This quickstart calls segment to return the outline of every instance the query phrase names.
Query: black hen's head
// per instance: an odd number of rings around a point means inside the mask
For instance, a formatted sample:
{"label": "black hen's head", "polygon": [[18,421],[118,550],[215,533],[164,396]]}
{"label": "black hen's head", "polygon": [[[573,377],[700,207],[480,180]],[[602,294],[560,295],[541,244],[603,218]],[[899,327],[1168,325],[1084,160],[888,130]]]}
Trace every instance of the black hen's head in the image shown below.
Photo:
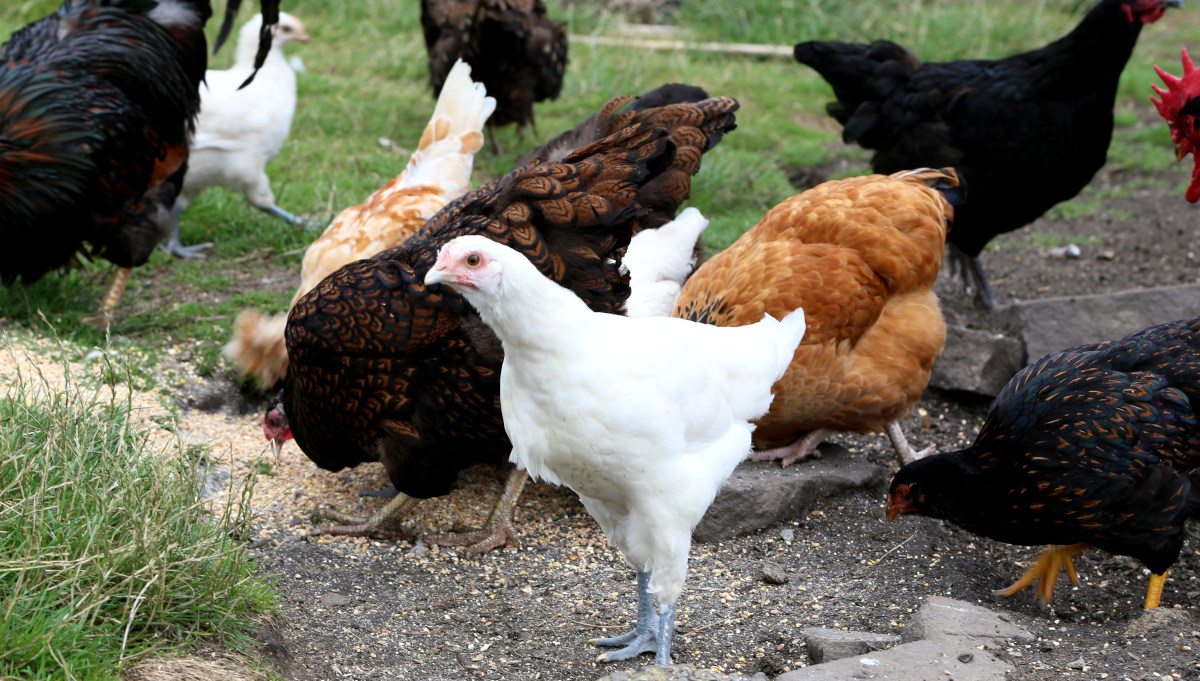
{"label": "black hen's head", "polygon": [[1182,0],[1121,0],[1120,4],[1122,12],[1131,23],[1151,24],[1157,21],[1163,16],[1168,8],[1179,8],[1183,6]]}
{"label": "black hen's head", "polygon": [[941,519],[956,519],[964,503],[968,503],[974,493],[970,479],[975,476],[962,451],[924,457],[903,467],[894,475],[889,488],[886,515],[890,521],[900,514],[915,513]]}

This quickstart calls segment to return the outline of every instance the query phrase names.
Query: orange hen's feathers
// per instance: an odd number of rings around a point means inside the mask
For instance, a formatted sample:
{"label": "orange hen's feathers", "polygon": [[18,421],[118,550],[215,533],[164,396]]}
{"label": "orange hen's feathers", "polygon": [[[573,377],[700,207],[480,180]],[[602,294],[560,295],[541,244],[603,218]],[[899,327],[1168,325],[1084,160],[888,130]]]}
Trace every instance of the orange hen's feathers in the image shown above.
{"label": "orange hen's feathers", "polygon": [[727,249],[708,261],[686,282],[675,307],[675,316],[725,326],[745,325],[761,319],[764,314],[781,315],[799,306],[805,310],[809,328],[786,375],[774,386],[775,399],[753,435],[758,448],[789,444],[808,432],[823,429],[858,432],[877,431],[906,414],[924,390],[935,358],[940,354],[945,338],[945,326],[936,296],[930,291],[941,265],[946,236],[953,209],[937,188],[958,185],[953,171],[922,171],[884,176],[876,175],[828,182],[789,199],[767,212],[758,224]]}
{"label": "orange hen's feathers", "polygon": [[[301,282],[289,305],[289,310],[307,292],[342,266],[403,243],[443,207],[469,190],[474,155],[483,145],[482,127],[495,108],[495,100],[487,96],[483,86],[470,80],[470,67],[460,60],[451,71],[431,117],[404,171],[361,203],[343,210],[308,248],[302,262]],[[288,366],[284,333],[288,313],[269,315],[246,309],[235,322],[232,340],[225,347],[225,355],[240,367],[244,375],[252,375],[266,388],[281,380]]]}

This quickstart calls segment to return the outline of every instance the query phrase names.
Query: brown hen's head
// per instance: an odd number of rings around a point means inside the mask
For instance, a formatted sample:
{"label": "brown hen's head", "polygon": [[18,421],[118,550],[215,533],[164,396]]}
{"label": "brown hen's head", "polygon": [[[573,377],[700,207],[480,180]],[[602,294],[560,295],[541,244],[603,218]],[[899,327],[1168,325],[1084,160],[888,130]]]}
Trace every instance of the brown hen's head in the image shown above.
{"label": "brown hen's head", "polygon": [[1176,145],[1176,156],[1180,161],[1189,153],[1193,154],[1194,164],[1192,180],[1186,194],[1187,201],[1194,203],[1200,200],[1200,158],[1196,155],[1200,146],[1200,131],[1197,127],[1197,120],[1200,116],[1200,70],[1192,61],[1185,47],[1182,52],[1183,76],[1179,77],[1173,76],[1156,65],[1155,70],[1166,85],[1166,89],[1151,85],[1161,99],[1151,98],[1159,112],[1169,125],[1172,138]]}
{"label": "brown hen's head", "polygon": [[1145,24],[1153,23],[1160,19],[1168,8],[1179,8],[1183,6],[1182,0],[1126,0],[1122,5],[1121,9],[1131,23],[1138,22]]}
{"label": "brown hen's head", "polygon": [[284,443],[294,438],[283,405],[283,392],[281,391],[269,403],[263,419],[263,427],[264,437],[271,442],[272,447],[277,463],[280,452]]}

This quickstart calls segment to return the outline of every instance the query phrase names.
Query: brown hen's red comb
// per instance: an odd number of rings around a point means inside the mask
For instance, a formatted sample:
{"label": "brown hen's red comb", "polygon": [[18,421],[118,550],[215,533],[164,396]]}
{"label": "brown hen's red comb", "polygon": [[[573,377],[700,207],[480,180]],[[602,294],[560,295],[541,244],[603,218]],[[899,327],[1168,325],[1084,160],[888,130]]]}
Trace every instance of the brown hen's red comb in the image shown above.
{"label": "brown hen's red comb", "polygon": [[1182,52],[1183,77],[1177,77],[1165,71],[1158,66],[1153,67],[1168,89],[1163,89],[1154,83],[1151,87],[1162,99],[1151,98],[1161,116],[1170,123],[1173,141],[1178,142],[1182,133],[1175,124],[1179,113],[1190,100],[1200,94],[1200,70],[1191,59],[1185,47]]}

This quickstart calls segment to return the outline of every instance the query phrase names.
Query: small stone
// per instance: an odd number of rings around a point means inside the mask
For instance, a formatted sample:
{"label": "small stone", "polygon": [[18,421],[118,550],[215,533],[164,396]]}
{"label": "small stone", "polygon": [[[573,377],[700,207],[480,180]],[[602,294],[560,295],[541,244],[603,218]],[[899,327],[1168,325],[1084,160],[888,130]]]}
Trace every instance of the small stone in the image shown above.
{"label": "small stone", "polygon": [[429,545],[425,542],[423,538],[418,538],[414,545],[408,553],[414,557],[419,558],[424,557],[430,550]]}
{"label": "small stone", "polygon": [[760,573],[761,577],[766,583],[776,585],[786,584],[790,578],[783,567],[775,563],[768,562],[763,565]]}
{"label": "small stone", "polygon": [[959,662],[965,664],[971,663],[974,659],[974,655],[970,653],[963,653],[957,657]]}
{"label": "small stone", "polygon": [[1081,670],[1085,667],[1085,660],[1081,657],[1077,659],[1068,663],[1066,666],[1068,669]]}
{"label": "small stone", "polygon": [[780,537],[785,541],[794,541],[795,535],[794,530],[788,528],[780,531]]}
{"label": "small stone", "polygon": [[336,592],[327,592],[320,598],[320,605],[324,607],[337,607],[349,605],[351,601],[349,597]]}

